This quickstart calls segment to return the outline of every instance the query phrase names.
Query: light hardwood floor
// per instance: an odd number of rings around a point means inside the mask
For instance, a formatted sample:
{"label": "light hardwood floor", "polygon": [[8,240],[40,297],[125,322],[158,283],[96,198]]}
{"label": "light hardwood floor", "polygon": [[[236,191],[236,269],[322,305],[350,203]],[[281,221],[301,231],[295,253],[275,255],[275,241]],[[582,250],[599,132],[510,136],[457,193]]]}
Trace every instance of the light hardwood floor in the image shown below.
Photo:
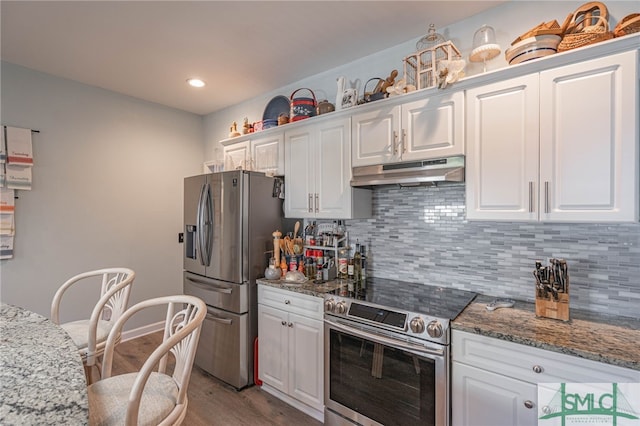
{"label": "light hardwood floor", "polygon": [[[194,365],[188,391],[188,410],[183,426],[218,425],[231,426],[246,425],[321,425],[321,423],[265,392],[261,390],[259,386],[253,386],[238,392],[232,387],[223,383]],[[137,371],[147,357],[157,346],[161,340],[162,334],[158,332],[121,343],[117,346],[113,364],[114,375],[129,372]]]}

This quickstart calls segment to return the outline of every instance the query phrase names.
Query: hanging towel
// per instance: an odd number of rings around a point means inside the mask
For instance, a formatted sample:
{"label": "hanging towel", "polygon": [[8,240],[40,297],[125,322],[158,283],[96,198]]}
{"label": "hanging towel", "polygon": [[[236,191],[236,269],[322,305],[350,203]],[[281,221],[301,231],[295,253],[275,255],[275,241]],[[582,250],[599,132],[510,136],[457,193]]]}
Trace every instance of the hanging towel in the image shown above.
{"label": "hanging towel", "polygon": [[14,166],[16,165],[6,164],[6,187],[10,189],[31,190],[32,176],[32,167]]}
{"label": "hanging towel", "polygon": [[15,233],[14,219],[15,203],[14,194],[15,196],[14,190],[2,188],[0,191],[0,235],[14,235]]}
{"label": "hanging towel", "polygon": [[13,214],[0,213],[0,235],[11,236],[15,235],[14,216]]}
{"label": "hanging towel", "polygon": [[13,250],[14,236],[0,236],[0,259],[9,259],[13,257]]}
{"label": "hanging towel", "polygon": [[10,189],[4,189],[4,188],[0,190],[0,213],[14,214],[15,205],[15,194],[14,190]]}
{"label": "hanging towel", "polygon": [[6,127],[2,125],[2,128],[0,132],[0,140],[1,138],[0,145],[0,163],[5,163],[6,161],[6,150],[5,135]]}
{"label": "hanging towel", "polygon": [[32,130],[6,126],[6,133],[7,157],[7,164],[20,165],[24,167],[29,167],[33,165],[33,159],[32,144],[31,131]]}

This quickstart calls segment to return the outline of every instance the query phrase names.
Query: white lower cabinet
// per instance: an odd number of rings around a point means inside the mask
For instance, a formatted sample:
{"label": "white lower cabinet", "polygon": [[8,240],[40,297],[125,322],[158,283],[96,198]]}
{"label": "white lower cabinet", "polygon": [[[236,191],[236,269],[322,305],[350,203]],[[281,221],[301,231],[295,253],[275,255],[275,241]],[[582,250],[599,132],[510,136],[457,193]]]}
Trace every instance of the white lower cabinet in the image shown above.
{"label": "white lower cabinet", "polygon": [[537,386],[499,374],[454,361],[452,369],[453,408],[452,419],[454,425],[466,425],[470,426],[491,425],[499,426],[504,425],[536,425],[536,410],[527,408],[524,404],[528,402],[532,407],[537,395]]}
{"label": "white lower cabinet", "polygon": [[533,426],[538,424],[538,417],[542,415],[543,409],[537,400],[539,383],[633,383],[640,381],[640,371],[619,367],[572,356],[457,330],[452,330],[452,353],[452,426],[459,426]]}
{"label": "white lower cabinet", "polygon": [[264,382],[262,388],[317,419],[322,420],[324,407],[323,384],[324,353],[323,348],[323,299],[267,286],[260,285],[258,289],[258,339],[259,378]]}

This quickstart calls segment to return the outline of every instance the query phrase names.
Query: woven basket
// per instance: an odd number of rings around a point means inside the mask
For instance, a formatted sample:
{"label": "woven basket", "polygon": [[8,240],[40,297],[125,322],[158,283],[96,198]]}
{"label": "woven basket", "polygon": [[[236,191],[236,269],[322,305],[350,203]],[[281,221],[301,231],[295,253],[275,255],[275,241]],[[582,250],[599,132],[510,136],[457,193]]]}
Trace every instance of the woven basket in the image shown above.
{"label": "woven basket", "polygon": [[566,51],[611,39],[615,36],[609,31],[608,20],[608,12],[606,6],[600,2],[591,2],[583,5],[574,12],[573,17],[567,28],[563,38],[558,47],[558,52]]}
{"label": "woven basket", "polygon": [[633,13],[626,16],[618,23],[613,32],[615,37],[620,37],[637,32],[640,32],[640,13]]}

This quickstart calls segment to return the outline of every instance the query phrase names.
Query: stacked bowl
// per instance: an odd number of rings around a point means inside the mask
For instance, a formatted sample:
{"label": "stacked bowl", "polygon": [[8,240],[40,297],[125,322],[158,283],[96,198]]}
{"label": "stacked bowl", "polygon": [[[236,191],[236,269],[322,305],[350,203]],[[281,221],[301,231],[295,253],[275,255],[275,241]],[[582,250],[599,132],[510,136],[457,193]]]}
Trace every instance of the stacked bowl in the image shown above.
{"label": "stacked bowl", "polygon": [[550,55],[557,53],[557,48],[562,38],[561,36],[548,34],[546,35],[539,35],[526,38],[514,44],[505,51],[505,57],[509,65],[513,65]]}

